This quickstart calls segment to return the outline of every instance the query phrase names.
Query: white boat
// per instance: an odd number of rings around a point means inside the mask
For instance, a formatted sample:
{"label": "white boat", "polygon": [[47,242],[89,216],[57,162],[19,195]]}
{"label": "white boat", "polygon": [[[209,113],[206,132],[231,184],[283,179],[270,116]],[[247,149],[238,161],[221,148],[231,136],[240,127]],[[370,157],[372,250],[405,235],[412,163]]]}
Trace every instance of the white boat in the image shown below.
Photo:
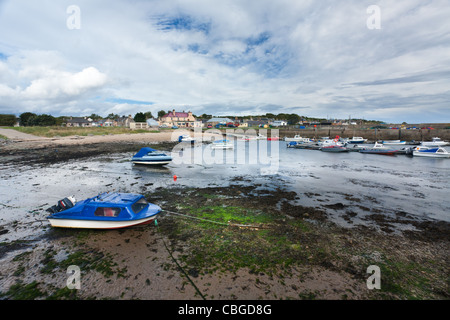
{"label": "white boat", "polygon": [[251,141],[258,140],[258,137],[256,136],[243,136],[239,139],[242,141]]}
{"label": "white boat", "polygon": [[450,158],[450,153],[445,149],[441,147],[429,147],[419,146],[413,149],[413,156],[427,157],[442,158]]}
{"label": "white boat", "polygon": [[143,195],[137,194],[112,192],[114,193],[104,193],[94,197],[78,202],[72,197],[67,197],[61,200],[54,206],[47,209],[51,214],[47,217],[52,227],[73,228],[110,229],[124,228],[128,227],[152,222],[161,211],[160,207],[147,201]]}
{"label": "white boat", "polygon": [[230,149],[234,148],[234,144],[231,141],[227,140],[217,140],[219,141],[214,141],[212,144],[212,149]]}
{"label": "white boat", "polygon": [[321,141],[318,143],[320,147],[335,146],[344,146],[345,144],[337,139],[326,139],[328,140]]}
{"label": "white boat", "polygon": [[389,155],[393,155],[397,154],[398,151],[395,149],[390,149],[386,147],[382,144],[377,142],[375,142],[374,146],[370,148],[361,148],[359,151],[360,153],[375,154]]}
{"label": "white boat", "polygon": [[433,141],[422,141],[421,144],[423,146],[445,146],[449,144],[449,142],[444,141],[437,137],[433,137],[432,140]]}
{"label": "white boat", "polygon": [[157,165],[165,165],[171,162],[172,160],[171,156],[166,155],[166,154],[154,149],[146,147],[144,147],[137,153],[132,157],[132,161],[134,164]]}
{"label": "white boat", "polygon": [[406,141],[396,140],[386,140],[381,142],[385,145],[402,145],[406,144]]}
{"label": "white boat", "polygon": [[292,141],[308,143],[312,141],[308,138],[304,138],[299,135],[296,135],[292,138],[285,137],[284,141]]}
{"label": "white boat", "polygon": [[320,150],[324,152],[335,152],[333,153],[342,152],[346,152],[350,151],[345,147],[336,145],[331,145],[327,146],[324,146],[319,149]]}
{"label": "white boat", "polygon": [[179,136],[178,140],[179,142],[183,142],[194,143],[195,141],[196,140],[189,135],[185,134],[186,135]]}
{"label": "white boat", "polygon": [[352,144],[359,144],[364,143],[368,140],[361,137],[352,137],[352,139],[346,139],[345,143],[346,142]]}

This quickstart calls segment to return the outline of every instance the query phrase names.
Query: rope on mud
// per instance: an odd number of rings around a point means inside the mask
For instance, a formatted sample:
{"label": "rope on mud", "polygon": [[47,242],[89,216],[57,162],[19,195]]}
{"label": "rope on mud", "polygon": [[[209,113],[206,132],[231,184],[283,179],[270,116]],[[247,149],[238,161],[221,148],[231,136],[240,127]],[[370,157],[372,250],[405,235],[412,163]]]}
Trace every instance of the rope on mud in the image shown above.
{"label": "rope on mud", "polygon": [[193,219],[198,220],[204,221],[220,225],[229,226],[239,227],[244,228],[266,229],[266,228],[262,226],[248,225],[232,223],[227,223],[201,218],[188,215],[171,211],[165,210],[162,211],[165,212]]}
{"label": "rope on mud", "polygon": [[[164,239],[161,237],[159,238],[162,240],[165,247],[170,256],[177,266],[187,278],[189,281],[193,286],[197,292],[202,298],[204,300],[206,300],[206,298],[202,293],[198,287],[197,287],[193,281],[186,272],[182,266],[181,266],[173,255],[166,243]],[[157,221],[155,218],[155,223],[158,233],[160,232],[159,227],[157,223]]]}

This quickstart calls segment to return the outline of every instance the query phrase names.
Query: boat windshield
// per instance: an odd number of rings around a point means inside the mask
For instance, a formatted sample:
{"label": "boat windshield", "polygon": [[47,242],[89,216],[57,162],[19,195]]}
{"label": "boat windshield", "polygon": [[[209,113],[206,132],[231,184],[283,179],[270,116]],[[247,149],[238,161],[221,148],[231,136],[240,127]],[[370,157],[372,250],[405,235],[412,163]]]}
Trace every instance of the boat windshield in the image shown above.
{"label": "boat windshield", "polygon": [[138,213],[146,207],[148,206],[148,203],[145,198],[141,198],[141,199],[137,201],[133,204],[132,203],[131,207],[134,213]]}
{"label": "boat windshield", "polygon": [[147,153],[148,156],[152,156],[165,155],[163,154],[159,151],[157,150],[153,150],[155,151],[151,151]]}

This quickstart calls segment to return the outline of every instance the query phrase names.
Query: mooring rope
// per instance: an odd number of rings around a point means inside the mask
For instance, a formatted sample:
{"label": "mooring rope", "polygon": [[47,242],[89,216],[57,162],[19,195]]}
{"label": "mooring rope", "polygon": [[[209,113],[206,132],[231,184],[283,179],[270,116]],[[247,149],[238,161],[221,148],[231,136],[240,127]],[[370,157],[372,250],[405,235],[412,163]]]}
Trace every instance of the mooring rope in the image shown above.
{"label": "mooring rope", "polygon": [[[197,293],[201,296],[203,300],[206,300],[206,298],[195,284],[188,274],[184,269],[178,262],[171,251],[170,250],[163,237],[161,235],[160,238],[162,240],[165,247],[170,256],[177,266],[186,277],[195,289]],[[157,219],[155,219],[155,225],[157,229],[157,232],[160,233],[159,227],[157,221]]]}

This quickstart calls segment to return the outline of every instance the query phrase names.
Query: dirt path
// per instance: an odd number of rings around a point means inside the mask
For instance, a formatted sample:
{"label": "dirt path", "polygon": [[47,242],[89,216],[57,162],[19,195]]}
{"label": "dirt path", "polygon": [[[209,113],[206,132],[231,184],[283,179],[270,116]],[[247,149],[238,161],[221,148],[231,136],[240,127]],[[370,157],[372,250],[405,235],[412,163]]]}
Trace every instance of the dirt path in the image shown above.
{"label": "dirt path", "polygon": [[33,140],[51,140],[51,138],[45,138],[25,133],[12,129],[0,128],[0,135],[6,136],[9,139],[14,141]]}

